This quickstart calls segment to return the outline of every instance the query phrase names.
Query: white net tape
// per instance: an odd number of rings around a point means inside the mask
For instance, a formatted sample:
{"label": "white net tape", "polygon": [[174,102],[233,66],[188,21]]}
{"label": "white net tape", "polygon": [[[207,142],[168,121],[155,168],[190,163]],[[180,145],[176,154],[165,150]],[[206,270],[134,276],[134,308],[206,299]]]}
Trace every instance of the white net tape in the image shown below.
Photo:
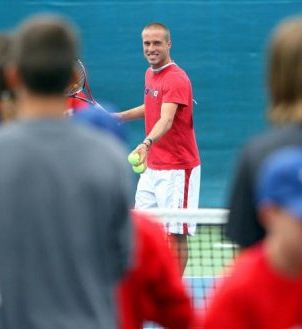
{"label": "white net tape", "polygon": [[226,224],[229,211],[230,210],[222,208],[210,208],[188,209],[178,209],[156,208],[148,209],[142,211],[147,212],[155,216],[159,217],[162,222],[177,222],[184,223],[182,222],[189,223],[193,223],[205,225]]}

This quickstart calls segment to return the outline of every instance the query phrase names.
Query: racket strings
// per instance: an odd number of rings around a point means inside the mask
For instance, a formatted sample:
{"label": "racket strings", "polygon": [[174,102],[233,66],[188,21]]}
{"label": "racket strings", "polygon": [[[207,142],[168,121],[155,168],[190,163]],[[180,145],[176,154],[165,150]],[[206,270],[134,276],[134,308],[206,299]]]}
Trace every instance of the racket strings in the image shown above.
{"label": "racket strings", "polygon": [[[84,64],[80,61],[82,60],[78,59],[75,64],[76,65],[76,69],[79,73],[79,77],[78,81],[72,83],[66,92],[66,96],[75,98],[86,102],[105,112],[107,112],[94,98],[91,91],[88,81],[87,73]],[[83,93],[79,94],[79,93],[83,91]]]}
{"label": "racket strings", "polygon": [[85,86],[86,82],[86,73],[82,65],[81,65],[78,60],[76,63],[76,70],[78,71],[79,75],[79,79],[76,81],[71,83],[66,92],[66,95],[69,96],[73,96],[77,94],[83,90]]}

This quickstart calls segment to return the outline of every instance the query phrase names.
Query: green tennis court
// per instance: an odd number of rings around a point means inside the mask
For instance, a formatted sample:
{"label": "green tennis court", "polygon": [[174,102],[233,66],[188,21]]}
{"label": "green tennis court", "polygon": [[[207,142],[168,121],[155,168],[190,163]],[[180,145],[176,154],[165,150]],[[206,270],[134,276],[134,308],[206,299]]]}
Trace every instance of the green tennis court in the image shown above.
{"label": "green tennis court", "polygon": [[198,224],[196,234],[189,238],[189,260],[184,275],[186,284],[193,299],[194,303],[197,307],[206,307],[207,296],[210,292],[210,290],[214,288],[218,278],[222,276],[224,271],[227,269],[232,262],[236,254],[236,246],[227,240],[224,235],[224,224]]}
{"label": "green tennis court", "polygon": [[189,238],[189,259],[184,276],[193,277],[214,277],[219,276],[224,268],[230,264],[234,257],[236,252],[236,247],[225,238],[222,225],[203,225],[198,225],[196,234]]}

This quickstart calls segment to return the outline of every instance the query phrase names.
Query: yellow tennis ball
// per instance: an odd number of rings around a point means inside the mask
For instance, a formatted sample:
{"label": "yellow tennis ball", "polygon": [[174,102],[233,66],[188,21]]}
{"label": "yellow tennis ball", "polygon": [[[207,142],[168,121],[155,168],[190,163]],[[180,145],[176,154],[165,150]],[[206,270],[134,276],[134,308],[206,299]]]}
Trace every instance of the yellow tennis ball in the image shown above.
{"label": "yellow tennis ball", "polygon": [[145,164],[143,163],[138,166],[132,166],[133,171],[138,174],[143,174],[141,173],[145,172],[146,168]]}
{"label": "yellow tennis ball", "polygon": [[128,161],[131,165],[135,166],[139,163],[140,157],[138,153],[135,153],[133,152],[129,154],[128,157]]}

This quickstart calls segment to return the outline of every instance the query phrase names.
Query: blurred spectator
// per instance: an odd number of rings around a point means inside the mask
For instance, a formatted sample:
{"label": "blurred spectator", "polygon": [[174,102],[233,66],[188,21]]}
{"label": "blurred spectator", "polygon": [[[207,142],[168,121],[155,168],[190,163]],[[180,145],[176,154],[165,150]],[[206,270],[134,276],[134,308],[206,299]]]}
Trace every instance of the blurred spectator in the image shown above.
{"label": "blurred spectator", "polygon": [[204,318],[201,328],[206,329],[269,329],[302,328],[302,201],[302,148],[287,148],[270,155],[264,162],[260,169],[256,184],[256,189],[254,202],[258,217],[267,234],[262,242],[246,249],[236,261],[229,277],[224,280],[214,294]]}
{"label": "blurred spectator", "polygon": [[8,329],[85,328],[115,328],[117,324],[114,297],[116,285],[128,267],[131,250],[131,223],[129,219],[129,196],[131,192],[129,171],[125,162],[126,152],[118,142],[107,134],[98,133],[65,119],[66,98],[64,92],[75,73],[73,62],[78,56],[76,35],[71,25],[59,18],[50,16],[38,16],[23,23],[16,31],[12,45],[12,60],[7,72],[8,83],[16,95],[18,110],[18,121],[0,129],[0,153],[4,155],[0,159],[0,281],[2,301],[0,319],[1,327]]}
{"label": "blurred spectator", "polygon": [[191,328],[194,318],[194,314],[190,298],[186,290],[181,278],[175,254],[169,249],[167,238],[162,226],[143,212],[135,211],[132,214],[134,227],[135,247],[135,253],[134,264],[122,281],[119,291],[120,314],[121,316],[120,323],[122,329],[139,329],[143,327],[144,321],[152,321],[160,325],[165,328],[174,329],[182,329]]}
{"label": "blurred spectator", "polygon": [[268,85],[270,96],[270,112],[269,114],[271,121],[277,126],[268,132],[251,140],[244,148],[242,152],[232,188],[230,203],[230,214],[228,220],[226,231],[229,238],[238,244],[243,248],[251,245],[260,240],[264,237],[265,231],[257,214],[254,202],[254,193],[253,186],[258,169],[264,158],[274,151],[285,146],[292,145],[302,145],[302,33],[302,18],[298,17],[293,19],[289,19],[281,23],[274,32],[270,45],[268,63]]}

